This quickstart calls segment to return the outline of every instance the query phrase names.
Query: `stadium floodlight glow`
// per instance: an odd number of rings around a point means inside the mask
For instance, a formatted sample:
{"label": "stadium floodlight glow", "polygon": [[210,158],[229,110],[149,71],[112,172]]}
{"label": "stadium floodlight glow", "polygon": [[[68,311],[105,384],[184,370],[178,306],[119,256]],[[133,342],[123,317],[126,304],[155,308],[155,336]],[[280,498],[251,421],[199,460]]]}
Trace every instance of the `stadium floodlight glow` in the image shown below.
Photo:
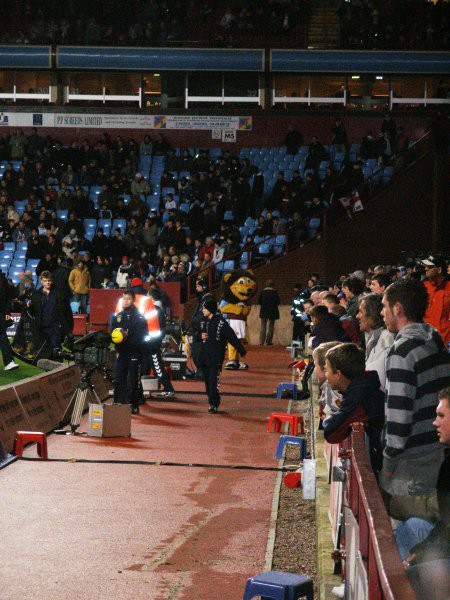
{"label": "stadium floodlight glow", "polygon": [[360,78],[360,76],[358,75],[352,75],[351,78],[353,80],[359,80]]}
{"label": "stadium floodlight glow", "polygon": [[383,76],[379,75],[377,75],[376,78],[376,80],[383,80]]}
{"label": "stadium floodlight glow", "polygon": [[154,73],[153,76],[156,77],[160,77],[160,73]]}

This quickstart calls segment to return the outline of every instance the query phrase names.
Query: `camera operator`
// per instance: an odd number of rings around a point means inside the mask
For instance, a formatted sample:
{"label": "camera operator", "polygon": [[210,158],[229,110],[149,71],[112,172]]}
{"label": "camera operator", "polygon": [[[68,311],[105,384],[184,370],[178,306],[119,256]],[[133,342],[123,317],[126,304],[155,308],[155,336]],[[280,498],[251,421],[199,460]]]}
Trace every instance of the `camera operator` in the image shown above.
{"label": "camera operator", "polygon": [[45,340],[50,344],[54,357],[58,358],[60,354],[62,340],[67,336],[71,337],[73,329],[73,316],[68,297],[65,293],[53,285],[52,274],[48,271],[43,271],[40,277],[42,288],[32,292],[30,302],[30,312],[34,316],[38,330]]}
{"label": "camera operator", "polygon": [[145,318],[134,305],[135,294],[131,289],[123,292],[122,303],[123,309],[115,315],[112,320],[111,330],[118,328],[124,331],[123,341],[116,344],[117,356],[115,371],[114,402],[122,404],[131,404],[132,414],[139,414],[139,391],[142,357],[142,351],[145,339],[148,334],[147,324]]}
{"label": "camera operator", "polygon": [[143,373],[147,374],[152,366],[155,374],[158,378],[159,383],[163,386],[163,391],[157,394],[157,397],[164,398],[173,398],[175,395],[175,391],[168,375],[164,367],[161,351],[161,346],[165,336],[166,324],[162,302],[159,300],[158,295],[150,290],[149,295],[145,300],[153,302],[153,307],[151,311],[146,311],[148,334],[143,349]]}
{"label": "camera operator", "polygon": [[20,366],[13,360],[13,353],[8,339],[7,332],[10,309],[10,299],[8,282],[2,271],[0,271],[0,350],[2,354],[4,367],[5,371],[14,370]]}

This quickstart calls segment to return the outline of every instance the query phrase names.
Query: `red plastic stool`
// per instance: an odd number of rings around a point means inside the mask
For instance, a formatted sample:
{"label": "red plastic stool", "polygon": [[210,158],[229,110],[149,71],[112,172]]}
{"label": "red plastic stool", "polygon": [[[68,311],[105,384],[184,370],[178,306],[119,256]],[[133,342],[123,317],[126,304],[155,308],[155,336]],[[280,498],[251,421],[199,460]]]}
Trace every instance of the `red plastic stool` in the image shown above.
{"label": "red plastic stool", "polygon": [[272,423],[274,426],[274,431],[279,432],[281,428],[281,423],[285,422],[289,424],[290,433],[293,435],[298,435],[298,426],[300,423],[300,431],[302,435],[304,432],[304,420],[302,416],[286,413],[272,413],[269,419],[267,431],[270,432],[272,428]]}
{"label": "red plastic stool", "polygon": [[24,446],[28,443],[37,443],[37,451],[39,456],[44,460],[48,460],[47,440],[46,435],[41,432],[17,431],[15,435],[14,446],[13,452],[16,456],[21,457],[23,453]]}

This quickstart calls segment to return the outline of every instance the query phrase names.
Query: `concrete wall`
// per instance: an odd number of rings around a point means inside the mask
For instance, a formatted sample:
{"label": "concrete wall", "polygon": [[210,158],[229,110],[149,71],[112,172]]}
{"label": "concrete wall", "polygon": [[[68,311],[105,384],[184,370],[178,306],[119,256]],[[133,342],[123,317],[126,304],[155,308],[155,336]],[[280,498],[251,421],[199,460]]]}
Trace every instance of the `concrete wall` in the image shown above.
{"label": "concrete wall", "polygon": [[[290,344],[292,337],[292,318],[290,314],[291,305],[280,305],[280,319],[275,322],[275,328],[273,341],[274,345],[281,345],[286,346]],[[247,339],[251,345],[255,345],[259,344],[259,338],[261,326],[261,322],[259,318],[259,306],[253,306],[247,322]]]}

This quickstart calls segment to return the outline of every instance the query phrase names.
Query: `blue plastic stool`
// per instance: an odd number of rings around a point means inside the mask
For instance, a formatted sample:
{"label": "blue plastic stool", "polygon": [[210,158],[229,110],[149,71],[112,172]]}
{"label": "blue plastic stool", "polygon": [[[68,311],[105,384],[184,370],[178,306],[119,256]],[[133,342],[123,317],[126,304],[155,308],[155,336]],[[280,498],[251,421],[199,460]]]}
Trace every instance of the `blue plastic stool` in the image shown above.
{"label": "blue plastic stool", "polygon": [[275,458],[278,459],[282,458],[285,446],[288,444],[295,445],[299,447],[300,455],[300,460],[303,460],[306,456],[306,439],[291,435],[281,435],[279,439],[278,444],[276,451]]}
{"label": "blue plastic stool", "polygon": [[295,383],[289,382],[282,382],[278,384],[277,391],[277,398],[282,398],[282,394],[284,390],[288,390],[292,391],[292,395],[294,400],[298,399],[297,398],[297,386]]}
{"label": "blue plastic stool", "polygon": [[250,600],[256,596],[261,596],[262,600],[269,598],[275,600],[296,600],[305,597],[309,600],[313,600],[313,581],[305,576],[277,571],[268,571],[247,579],[243,600]]}

